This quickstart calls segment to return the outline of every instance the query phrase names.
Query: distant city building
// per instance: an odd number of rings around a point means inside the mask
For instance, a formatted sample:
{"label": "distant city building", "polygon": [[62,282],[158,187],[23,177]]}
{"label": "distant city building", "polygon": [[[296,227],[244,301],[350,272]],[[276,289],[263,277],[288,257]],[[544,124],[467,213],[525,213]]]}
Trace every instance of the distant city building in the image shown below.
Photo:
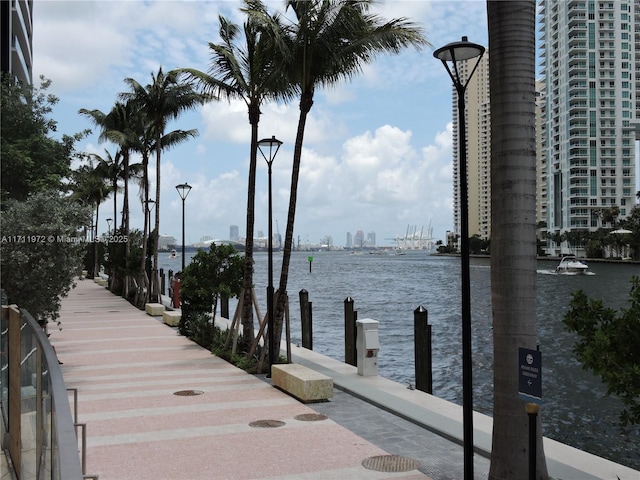
{"label": "distant city building", "polygon": [[355,235],[354,237],[354,241],[353,248],[361,248],[365,246],[365,241],[364,234],[362,230],[358,230]]}
{"label": "distant city building", "polygon": [[0,5],[0,65],[2,73],[9,73],[13,79],[28,84],[32,84],[33,56],[32,46],[33,28],[33,0],[1,0]]}
{"label": "distant city building", "polygon": [[346,248],[352,248],[353,244],[353,237],[351,233],[349,232],[347,232],[346,237]]}
{"label": "distant city building", "polygon": [[230,240],[237,241],[239,238],[239,229],[238,225],[231,225],[230,228],[229,238]]}
{"label": "distant city building", "polygon": [[200,243],[204,243],[211,242],[213,239],[213,237],[209,235],[205,235],[201,237],[200,242]]}
{"label": "distant city building", "polygon": [[372,247],[376,246],[376,236],[375,232],[369,232],[367,233],[366,246],[371,247]]}

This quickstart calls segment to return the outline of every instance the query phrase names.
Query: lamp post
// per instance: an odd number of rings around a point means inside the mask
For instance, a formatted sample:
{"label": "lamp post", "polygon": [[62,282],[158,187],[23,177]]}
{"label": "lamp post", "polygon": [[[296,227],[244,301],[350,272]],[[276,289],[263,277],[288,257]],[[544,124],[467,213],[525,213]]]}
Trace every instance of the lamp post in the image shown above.
{"label": "lamp post", "polygon": [[175,187],[179,195],[182,200],[182,272],[184,272],[185,266],[185,201],[192,187],[185,182],[185,183],[177,185]]}
{"label": "lamp post", "polygon": [[282,143],[273,136],[270,138],[266,138],[259,141],[257,145],[268,166],[268,285],[267,289],[268,343],[269,375],[271,375],[271,366],[276,363],[276,353],[274,347],[275,340],[274,323],[274,303],[273,270],[273,242],[272,219],[272,164],[279,149]]}
{"label": "lamp post", "polygon": [[111,218],[107,218],[106,221],[108,225],[108,236],[111,236],[111,226],[112,220]]}
{"label": "lamp post", "polygon": [[[463,380],[463,434],[464,456],[464,480],[473,480],[473,418],[471,317],[469,252],[469,230],[466,129],[465,114],[465,94],[468,84],[476,69],[485,50],[483,46],[469,42],[465,35],[461,41],[450,43],[434,51],[434,57],[441,60],[452,80],[457,93],[458,120],[459,164],[459,180],[461,223],[461,263],[462,317],[462,344],[463,356],[462,360]],[[465,80],[461,74],[458,63],[475,58],[478,59]]]}

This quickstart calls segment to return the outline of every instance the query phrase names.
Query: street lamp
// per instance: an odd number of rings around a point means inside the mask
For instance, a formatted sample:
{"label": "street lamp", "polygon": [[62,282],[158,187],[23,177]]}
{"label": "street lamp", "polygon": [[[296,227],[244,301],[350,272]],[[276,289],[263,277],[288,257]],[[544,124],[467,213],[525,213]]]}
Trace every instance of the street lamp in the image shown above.
{"label": "street lamp", "polygon": [[112,220],[111,218],[107,218],[106,221],[108,225],[108,236],[111,236],[111,226]]}
{"label": "street lamp", "polygon": [[185,182],[185,183],[177,185],[175,187],[182,200],[182,272],[184,272],[185,266],[185,201],[192,187]]}
{"label": "street lamp", "polygon": [[274,347],[275,340],[274,323],[274,309],[273,264],[273,242],[272,219],[272,163],[282,143],[273,136],[270,138],[266,138],[259,141],[257,145],[268,166],[268,277],[267,298],[268,332],[268,343],[269,375],[271,375],[271,366],[276,363],[276,353]]}
{"label": "street lamp", "polygon": [[[434,57],[441,60],[452,80],[457,93],[458,107],[459,176],[460,203],[461,219],[461,266],[462,300],[462,344],[463,356],[462,360],[463,380],[463,433],[464,455],[464,480],[473,480],[473,412],[472,379],[471,305],[470,294],[469,243],[467,157],[465,110],[465,92],[469,82],[479,64],[485,50],[483,46],[469,42],[466,36],[462,36],[462,41],[450,43],[434,51]],[[459,63],[476,58],[476,63],[465,78],[460,74]]]}

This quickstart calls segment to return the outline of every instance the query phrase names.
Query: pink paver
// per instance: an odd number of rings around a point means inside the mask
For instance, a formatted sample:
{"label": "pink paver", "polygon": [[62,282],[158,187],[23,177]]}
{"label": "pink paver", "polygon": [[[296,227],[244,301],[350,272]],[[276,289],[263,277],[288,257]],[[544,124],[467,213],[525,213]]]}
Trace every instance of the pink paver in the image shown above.
{"label": "pink paver", "polygon": [[[51,340],[63,362],[62,369],[68,388],[78,388],[78,420],[87,424],[87,474],[98,474],[101,480],[170,480],[283,478],[335,479],[424,479],[428,477],[416,471],[401,473],[374,472],[361,466],[364,459],[386,453],[329,419],[313,422],[295,420],[296,415],[315,412],[277,389],[225,362],[181,336],[174,330],[90,281],[82,281],[62,302],[61,316],[63,331],[52,330]],[[277,428],[254,428],[248,424],[260,420],[280,420],[285,424]],[[181,389],[202,391],[202,395],[180,396],[173,394]]]}

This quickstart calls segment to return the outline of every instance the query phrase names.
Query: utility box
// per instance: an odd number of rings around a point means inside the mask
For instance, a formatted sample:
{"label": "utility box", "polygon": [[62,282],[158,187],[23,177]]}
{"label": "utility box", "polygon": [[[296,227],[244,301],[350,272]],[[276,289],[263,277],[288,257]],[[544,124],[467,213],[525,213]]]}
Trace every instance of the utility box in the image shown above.
{"label": "utility box", "polygon": [[357,361],[357,374],[363,376],[374,376],[378,375],[378,361],[379,343],[378,328],[379,322],[371,319],[356,320],[356,326],[357,334],[356,339]]}

